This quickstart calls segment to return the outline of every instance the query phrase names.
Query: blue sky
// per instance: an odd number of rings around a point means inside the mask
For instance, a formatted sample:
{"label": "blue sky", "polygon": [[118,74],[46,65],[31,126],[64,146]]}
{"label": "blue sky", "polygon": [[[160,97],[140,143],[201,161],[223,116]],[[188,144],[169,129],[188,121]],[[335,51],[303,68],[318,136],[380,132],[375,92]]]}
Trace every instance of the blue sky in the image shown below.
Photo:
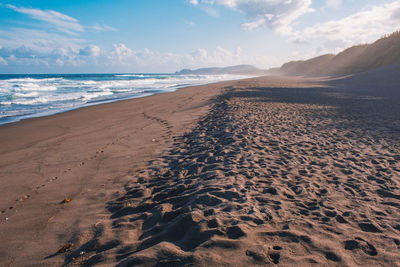
{"label": "blue sky", "polygon": [[263,68],[277,67],[286,61],[304,59],[326,53],[335,53],[351,45],[373,41],[385,34],[400,29],[400,1],[386,0],[128,0],[56,0],[10,0],[0,2],[0,73],[82,73],[105,72],[173,72],[182,68],[194,68],[210,66],[224,66],[240,64],[250,64]]}

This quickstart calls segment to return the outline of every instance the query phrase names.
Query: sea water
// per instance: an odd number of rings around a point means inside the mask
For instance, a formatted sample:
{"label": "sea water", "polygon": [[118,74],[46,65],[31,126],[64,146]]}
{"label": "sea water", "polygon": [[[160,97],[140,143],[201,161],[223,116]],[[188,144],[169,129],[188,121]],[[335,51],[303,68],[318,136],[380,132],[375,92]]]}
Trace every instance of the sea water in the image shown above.
{"label": "sea water", "polygon": [[0,125],[28,118],[50,115],[86,106],[132,98],[142,97],[165,92],[171,92],[183,87],[204,84],[218,81],[239,79],[245,77],[238,75],[185,75],[163,74],[143,74],[46,74],[24,75],[12,75],[0,74]]}

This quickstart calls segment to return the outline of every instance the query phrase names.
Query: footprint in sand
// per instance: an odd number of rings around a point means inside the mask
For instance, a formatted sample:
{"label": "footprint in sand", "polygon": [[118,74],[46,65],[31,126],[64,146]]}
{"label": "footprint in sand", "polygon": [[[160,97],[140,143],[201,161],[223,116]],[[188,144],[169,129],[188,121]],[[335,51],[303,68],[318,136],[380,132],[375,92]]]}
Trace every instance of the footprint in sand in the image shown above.
{"label": "footprint in sand", "polygon": [[355,238],[357,239],[350,240],[346,240],[344,243],[344,248],[347,250],[361,250],[365,253],[372,256],[376,256],[378,253],[375,247],[368,242],[364,240],[361,238]]}

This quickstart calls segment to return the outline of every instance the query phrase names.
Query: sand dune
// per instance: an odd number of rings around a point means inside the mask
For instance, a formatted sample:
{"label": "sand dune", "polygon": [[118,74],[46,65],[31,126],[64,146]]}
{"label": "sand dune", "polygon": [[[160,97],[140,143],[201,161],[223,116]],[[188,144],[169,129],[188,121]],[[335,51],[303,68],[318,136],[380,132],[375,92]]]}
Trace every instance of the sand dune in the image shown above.
{"label": "sand dune", "polygon": [[[104,202],[108,214],[92,224],[91,228],[64,235],[59,241],[59,246],[51,251],[47,250],[47,256],[38,262],[45,263],[130,266],[134,265],[153,266],[250,266],[264,265],[277,266],[399,266],[400,230],[400,116],[395,116],[400,110],[399,99],[395,97],[380,97],[343,91],[346,80],[341,81],[341,86],[335,86],[329,81],[266,77],[221,84],[221,93],[215,96],[210,110],[183,134],[170,128],[171,141],[167,149],[149,163],[131,170],[120,179],[126,183],[123,190],[112,189]],[[159,122],[172,126],[171,116],[166,116]]]}
{"label": "sand dune", "polygon": [[294,61],[283,64],[281,68],[273,72],[288,75],[313,76],[340,76],[364,72],[376,69],[382,67],[394,64],[400,64],[400,32],[398,31],[379,39],[373,43],[354,46],[346,49],[336,55],[329,54],[302,61]]}
{"label": "sand dune", "polygon": [[343,77],[329,81],[329,83],[337,89],[335,90],[340,90],[344,92],[367,96],[378,96],[391,98],[395,97],[396,98],[400,97],[400,75],[399,77],[400,69],[400,64],[395,64],[364,72],[349,76]]}

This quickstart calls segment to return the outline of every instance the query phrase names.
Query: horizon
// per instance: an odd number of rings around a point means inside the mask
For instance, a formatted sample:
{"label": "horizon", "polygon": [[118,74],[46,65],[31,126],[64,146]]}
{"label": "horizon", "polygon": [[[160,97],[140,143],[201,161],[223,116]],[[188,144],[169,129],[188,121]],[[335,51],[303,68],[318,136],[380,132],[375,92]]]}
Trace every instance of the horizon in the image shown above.
{"label": "horizon", "polygon": [[94,74],[147,73],[170,74],[183,69],[195,69],[207,67],[222,67],[246,64],[262,69],[276,68],[289,61],[306,59],[325,54],[335,54],[348,47],[365,43],[370,43],[386,34],[396,31],[400,22],[400,2],[391,0],[380,1],[376,0],[331,0],[319,1],[303,0],[283,1],[257,0],[215,0],[211,1],[199,0],[186,0],[133,2],[125,0],[111,3],[106,1],[72,1],[61,3],[46,0],[36,1],[34,5],[25,0],[13,0],[0,3],[0,24],[4,26],[0,31],[0,74]]}
{"label": "horizon", "polygon": [[[52,73],[51,72],[47,73],[0,73],[0,76],[5,76],[10,75],[8,76],[17,75],[17,76],[24,75],[103,75],[110,74],[108,75],[123,74],[136,74],[138,75],[143,74],[147,74],[172,75],[176,74],[180,75],[177,73],[183,70],[192,70],[203,69],[203,68],[199,68],[189,69],[183,68],[172,72],[95,72],[91,73],[87,72],[76,73],[72,72],[68,73],[60,73],[56,72]],[[253,65],[241,64],[239,64],[239,65],[216,67],[213,66],[205,67],[204,66],[204,69],[211,68],[224,68],[240,66],[250,66],[254,67]],[[262,70],[268,70],[266,69],[259,69]]]}

